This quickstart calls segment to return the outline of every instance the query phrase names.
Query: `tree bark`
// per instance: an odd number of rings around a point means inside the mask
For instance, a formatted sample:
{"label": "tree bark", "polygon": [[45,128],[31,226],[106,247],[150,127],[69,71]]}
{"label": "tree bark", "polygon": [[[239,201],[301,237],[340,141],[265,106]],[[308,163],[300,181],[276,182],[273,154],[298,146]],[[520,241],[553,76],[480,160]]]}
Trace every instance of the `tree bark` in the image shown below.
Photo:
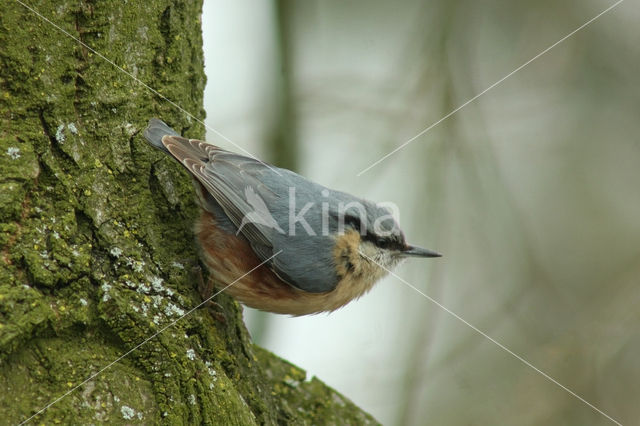
{"label": "tree bark", "polygon": [[33,1],[30,5],[50,23],[16,0],[5,0],[0,7],[0,397],[1,422],[18,423],[28,419],[40,423],[153,423],[258,424],[375,423],[374,419],[315,378],[306,382],[304,371],[253,345],[242,321],[240,306],[224,294],[215,299],[226,320],[217,320],[205,309],[198,309],[161,331],[201,301],[195,285],[198,260],[191,226],[197,213],[190,180],[178,165],[146,145],[140,134],[150,116],[159,116],[189,137],[203,137],[203,126],[143,85],[147,84],[197,117],[203,117],[202,99],[205,82],[200,24],[201,2],[151,0],[136,6],[130,1]]}

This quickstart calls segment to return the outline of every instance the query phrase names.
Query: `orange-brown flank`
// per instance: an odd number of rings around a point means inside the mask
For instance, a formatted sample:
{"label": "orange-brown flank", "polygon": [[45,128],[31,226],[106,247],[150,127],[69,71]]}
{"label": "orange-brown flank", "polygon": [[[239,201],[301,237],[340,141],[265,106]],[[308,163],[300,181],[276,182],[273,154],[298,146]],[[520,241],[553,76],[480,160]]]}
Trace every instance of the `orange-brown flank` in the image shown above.
{"label": "orange-brown flank", "polygon": [[[229,234],[219,229],[212,214],[204,210],[196,226],[196,235],[203,253],[204,260],[212,275],[217,288],[222,289],[235,281],[233,285],[229,286],[225,291],[236,299],[250,307],[277,313],[296,315],[302,315],[334,310],[367,292],[383,274],[382,269],[362,260],[358,252],[359,236],[357,232],[348,233],[337,239],[334,255],[340,280],[335,289],[324,293],[311,293],[300,290],[284,282],[266,265],[262,265],[246,240],[240,236]],[[248,274],[253,268],[257,268]]]}

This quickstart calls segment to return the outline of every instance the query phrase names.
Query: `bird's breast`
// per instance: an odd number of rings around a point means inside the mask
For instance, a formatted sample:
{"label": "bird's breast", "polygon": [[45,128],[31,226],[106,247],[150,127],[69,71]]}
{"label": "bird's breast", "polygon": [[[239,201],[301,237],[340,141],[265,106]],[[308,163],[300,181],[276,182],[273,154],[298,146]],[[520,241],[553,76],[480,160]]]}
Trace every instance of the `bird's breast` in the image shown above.
{"label": "bird's breast", "polygon": [[[354,259],[351,254],[346,264],[336,265],[340,281],[333,291],[322,293],[311,293],[300,290],[281,280],[267,265],[263,265],[245,238],[225,231],[218,227],[214,215],[204,210],[196,225],[196,237],[201,249],[203,259],[217,286],[244,304],[253,308],[276,313],[295,315],[303,315],[335,310],[366,293],[379,277],[375,274],[368,273],[367,266],[357,262],[353,263],[353,270],[349,270],[348,263]],[[337,243],[335,253],[343,253]]]}

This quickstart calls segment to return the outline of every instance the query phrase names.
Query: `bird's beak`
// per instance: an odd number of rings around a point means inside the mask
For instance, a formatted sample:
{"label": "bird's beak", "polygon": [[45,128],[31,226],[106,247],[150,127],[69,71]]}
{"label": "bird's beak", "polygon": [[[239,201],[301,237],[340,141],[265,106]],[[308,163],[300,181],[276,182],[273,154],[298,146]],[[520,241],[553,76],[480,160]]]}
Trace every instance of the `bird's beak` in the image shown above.
{"label": "bird's beak", "polygon": [[441,257],[442,255],[434,251],[426,249],[420,247],[407,245],[405,249],[401,253],[402,256],[413,257]]}

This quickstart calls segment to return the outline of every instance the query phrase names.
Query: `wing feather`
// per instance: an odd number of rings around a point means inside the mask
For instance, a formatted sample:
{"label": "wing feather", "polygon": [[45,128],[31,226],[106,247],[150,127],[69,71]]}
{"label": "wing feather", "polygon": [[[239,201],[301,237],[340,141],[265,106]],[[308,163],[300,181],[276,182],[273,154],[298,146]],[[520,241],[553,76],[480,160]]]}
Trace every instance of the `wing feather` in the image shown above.
{"label": "wing feather", "polygon": [[[310,237],[302,233],[294,235],[284,234],[282,229],[289,229],[288,217],[289,211],[288,188],[294,187],[300,191],[296,194],[304,199],[302,205],[318,196],[323,187],[287,170],[275,168],[252,158],[228,151],[203,141],[181,137],[160,120],[152,119],[145,135],[152,145],[167,152],[178,161],[199,181],[235,227],[246,238],[259,259],[264,261],[277,252],[282,252],[266,265],[285,282],[304,291],[316,293],[334,290],[338,282],[332,256],[333,240],[329,237],[316,236],[312,245],[307,241]],[[267,212],[273,215],[274,222],[243,220],[247,215],[259,213],[266,207]],[[246,193],[247,186],[253,190]]]}
{"label": "wing feather", "polygon": [[[249,174],[243,172],[242,167],[224,160],[225,156],[237,157],[237,155],[202,141],[173,136],[164,136],[162,141],[167,150],[190,171],[214,198],[235,226],[239,228],[245,215],[253,211],[252,206],[240,196],[243,192],[237,188],[225,177],[225,173],[219,168],[231,168],[235,174],[241,174],[245,186],[250,185],[257,188],[264,186]],[[273,247],[265,227],[248,221],[240,231],[249,241],[252,246],[260,244],[260,252],[266,255],[268,247],[272,251]],[[273,253],[269,253],[265,258],[269,257]]]}

